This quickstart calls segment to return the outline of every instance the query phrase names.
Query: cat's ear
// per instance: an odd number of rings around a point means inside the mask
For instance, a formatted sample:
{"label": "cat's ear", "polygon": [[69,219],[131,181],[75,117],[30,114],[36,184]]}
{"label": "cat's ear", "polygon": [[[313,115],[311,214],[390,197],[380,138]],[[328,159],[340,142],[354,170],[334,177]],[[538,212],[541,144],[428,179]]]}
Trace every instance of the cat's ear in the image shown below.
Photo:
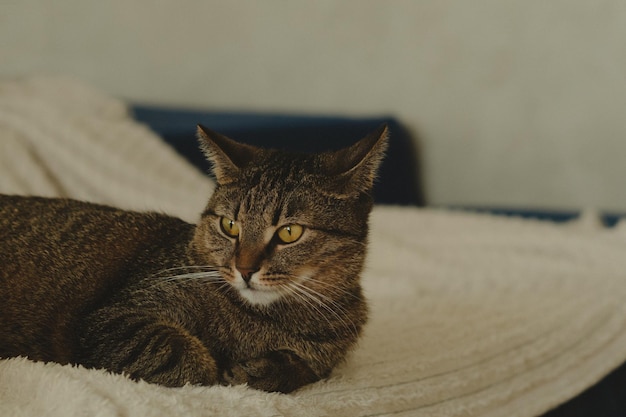
{"label": "cat's ear", "polygon": [[256,150],[253,146],[239,143],[225,136],[211,130],[201,125],[198,125],[197,134],[202,149],[207,158],[213,164],[213,173],[215,176],[218,184],[223,185],[235,181],[241,169],[245,167],[253,158]]}
{"label": "cat's ear", "polygon": [[387,124],[383,125],[350,147],[328,154],[323,163],[332,178],[331,183],[331,193],[341,197],[347,197],[370,191],[373,186],[379,167],[384,157],[388,144],[389,130]]}

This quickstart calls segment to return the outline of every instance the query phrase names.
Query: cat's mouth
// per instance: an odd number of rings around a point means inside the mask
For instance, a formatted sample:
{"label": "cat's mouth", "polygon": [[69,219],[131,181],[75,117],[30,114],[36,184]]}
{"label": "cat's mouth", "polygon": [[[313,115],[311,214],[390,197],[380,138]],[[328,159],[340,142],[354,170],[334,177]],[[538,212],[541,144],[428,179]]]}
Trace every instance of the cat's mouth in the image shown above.
{"label": "cat's mouth", "polygon": [[282,296],[280,292],[272,289],[259,288],[255,288],[253,285],[248,288],[238,289],[239,293],[245,300],[254,305],[266,306],[271,304],[278,300]]}
{"label": "cat's mouth", "polygon": [[278,300],[282,296],[282,292],[280,290],[280,285],[268,285],[262,283],[262,272],[258,272],[251,276],[244,278],[238,270],[235,274],[235,280],[231,283],[243,299],[254,305],[268,306]]}

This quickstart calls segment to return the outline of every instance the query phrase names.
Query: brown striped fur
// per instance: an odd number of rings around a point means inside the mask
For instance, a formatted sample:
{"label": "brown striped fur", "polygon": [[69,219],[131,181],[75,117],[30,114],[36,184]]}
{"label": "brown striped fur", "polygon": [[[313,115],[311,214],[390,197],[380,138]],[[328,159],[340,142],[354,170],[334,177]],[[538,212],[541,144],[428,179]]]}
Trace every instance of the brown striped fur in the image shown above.
{"label": "brown striped fur", "polygon": [[[367,222],[372,203],[370,193],[376,171],[385,151],[387,131],[385,126],[349,148],[336,152],[313,155],[292,154],[243,145],[199,126],[202,147],[213,164],[218,186],[196,226],[162,214],[133,212],[72,200],[0,195],[0,357],[26,356],[34,360],[77,364],[126,374],[133,378],[171,386],[246,383],[257,389],[288,392],[327,376],[355,344],[368,315],[359,280],[366,250]],[[279,227],[301,225],[304,234],[293,243],[284,243],[277,235]],[[239,235],[230,237],[220,225],[223,217],[239,227]]]}

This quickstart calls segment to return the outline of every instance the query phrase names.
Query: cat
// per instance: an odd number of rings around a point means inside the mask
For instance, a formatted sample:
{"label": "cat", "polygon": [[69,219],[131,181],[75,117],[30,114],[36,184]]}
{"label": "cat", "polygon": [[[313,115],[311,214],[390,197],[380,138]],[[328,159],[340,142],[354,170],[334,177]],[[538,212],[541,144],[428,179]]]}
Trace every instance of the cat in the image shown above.
{"label": "cat", "polygon": [[217,186],[196,226],[157,212],[135,212],[74,200],[0,195],[0,358],[23,356],[38,361],[76,364],[125,374],[131,378],[169,386],[246,384],[255,389],[287,393],[328,376],[356,344],[369,313],[360,282],[366,251],[372,186],[388,142],[388,130],[385,125],[348,148],[317,154],[300,154],[259,148],[237,142],[198,124],[198,136],[204,152],[211,164]]}

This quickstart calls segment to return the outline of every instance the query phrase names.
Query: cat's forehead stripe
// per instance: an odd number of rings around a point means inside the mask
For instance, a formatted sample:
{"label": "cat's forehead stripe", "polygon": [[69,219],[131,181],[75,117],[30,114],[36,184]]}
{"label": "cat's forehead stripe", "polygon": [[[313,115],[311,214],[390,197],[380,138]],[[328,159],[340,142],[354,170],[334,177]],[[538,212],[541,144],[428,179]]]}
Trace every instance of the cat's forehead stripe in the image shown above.
{"label": "cat's forehead stripe", "polygon": [[274,207],[274,212],[272,218],[271,224],[274,226],[277,226],[279,221],[281,217],[282,211],[282,204],[277,204],[275,208]]}
{"label": "cat's forehead stripe", "polygon": [[302,173],[290,166],[285,166],[280,169],[265,170],[264,175],[250,175],[248,189],[245,196],[241,200],[239,209],[247,212],[251,210],[266,212],[269,220],[272,224],[276,224],[284,213],[287,205],[292,198],[291,197],[297,198],[298,194],[298,189],[302,186],[303,178]]}

